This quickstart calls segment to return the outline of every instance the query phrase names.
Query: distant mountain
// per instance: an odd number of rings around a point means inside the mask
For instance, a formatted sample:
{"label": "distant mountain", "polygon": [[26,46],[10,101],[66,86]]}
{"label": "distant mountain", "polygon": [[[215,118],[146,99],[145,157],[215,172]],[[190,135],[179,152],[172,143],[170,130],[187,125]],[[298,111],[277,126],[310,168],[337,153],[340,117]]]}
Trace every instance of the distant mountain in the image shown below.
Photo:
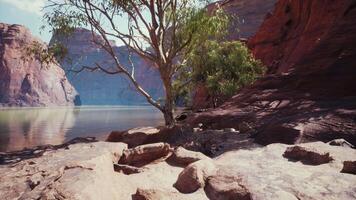
{"label": "distant mountain", "polygon": [[[92,35],[91,31],[83,28],[78,28],[68,37],[63,37],[56,35],[53,36],[50,43],[58,42],[66,46],[68,53],[66,57],[61,63],[65,71],[67,71],[67,76],[70,81],[75,87],[81,95],[81,100],[83,105],[136,105],[147,104],[145,98],[139,94],[125,77],[119,74],[113,75],[109,75],[99,71],[92,72],[84,71],[77,73],[71,72],[71,69],[77,70],[84,66],[95,66],[95,62],[107,66],[113,65],[113,60],[108,53],[93,42],[93,37],[98,41],[103,39],[97,34]],[[163,96],[163,86],[158,71],[153,66],[133,53],[131,58],[135,67],[135,77],[142,86],[150,94],[157,99]],[[112,41],[116,54],[123,65],[130,66],[129,59],[129,52],[127,48],[123,46],[115,46],[115,42]]]}
{"label": "distant mountain", "polygon": [[54,64],[45,65],[40,63],[38,59],[25,55],[25,47],[36,41],[45,46],[43,42],[33,36],[27,28],[23,26],[14,24],[15,25],[0,23],[0,106],[62,106],[73,105],[80,102],[79,97],[76,91],[68,81],[63,70],[58,65]]}

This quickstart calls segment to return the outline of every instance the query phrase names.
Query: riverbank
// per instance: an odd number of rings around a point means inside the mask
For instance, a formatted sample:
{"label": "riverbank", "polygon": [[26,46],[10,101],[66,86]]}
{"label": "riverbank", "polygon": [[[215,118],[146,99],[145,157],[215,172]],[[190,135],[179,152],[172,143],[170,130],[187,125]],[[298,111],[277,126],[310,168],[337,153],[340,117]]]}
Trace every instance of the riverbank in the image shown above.
{"label": "riverbank", "polygon": [[[356,197],[356,181],[355,170],[356,150],[350,147],[346,141],[340,140],[327,144],[322,142],[307,143],[296,145],[272,144],[264,147],[250,144],[237,150],[230,149],[225,152],[218,152],[210,157],[198,152],[187,150],[174,144],[162,143],[145,144],[130,148],[126,143],[100,142],[90,139],[77,140],[60,146],[35,150],[33,153],[41,151],[41,155],[0,164],[0,172],[1,176],[0,189],[3,199],[103,199],[107,200],[148,199],[174,199],[193,199],[198,200],[211,199],[215,200],[223,199],[352,199]],[[228,143],[227,135],[242,135],[237,132],[208,130],[214,133],[217,140],[221,137]],[[210,133],[195,132],[203,137]]]}

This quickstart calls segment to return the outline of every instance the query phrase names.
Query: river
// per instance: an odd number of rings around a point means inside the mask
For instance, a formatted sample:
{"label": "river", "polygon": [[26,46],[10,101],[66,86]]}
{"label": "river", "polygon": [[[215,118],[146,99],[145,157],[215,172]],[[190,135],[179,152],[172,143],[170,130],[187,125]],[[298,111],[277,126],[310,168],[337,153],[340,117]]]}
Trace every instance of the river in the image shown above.
{"label": "river", "polygon": [[163,118],[160,112],[153,107],[145,106],[83,106],[81,107],[38,108],[4,108],[0,109],[0,152],[9,151],[20,150],[24,148],[29,148],[40,145],[51,144],[60,144],[76,137],[83,137],[92,136],[103,141],[112,130],[124,130],[136,127],[145,126],[156,126],[164,124]]}

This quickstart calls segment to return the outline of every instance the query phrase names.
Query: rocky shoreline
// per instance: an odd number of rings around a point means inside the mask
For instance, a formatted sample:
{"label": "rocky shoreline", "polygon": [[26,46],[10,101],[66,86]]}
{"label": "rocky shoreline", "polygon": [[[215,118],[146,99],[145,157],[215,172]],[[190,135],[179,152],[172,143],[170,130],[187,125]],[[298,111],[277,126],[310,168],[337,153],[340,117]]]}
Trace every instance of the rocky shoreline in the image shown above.
{"label": "rocky shoreline", "polygon": [[[198,200],[209,199],[215,200],[226,199],[356,199],[356,149],[344,140],[335,140],[329,143],[317,142],[294,145],[278,144],[278,143],[265,146],[253,145],[240,146],[236,144],[235,150],[230,149],[208,156],[200,152],[188,150],[183,147],[192,148],[188,145],[180,145],[161,142],[137,145],[133,147],[121,142],[107,142],[97,141],[92,138],[76,139],[65,144],[56,146],[39,147],[32,150],[33,156],[29,156],[29,151],[23,153],[28,156],[20,158],[20,152],[4,153],[0,155],[1,159],[0,172],[1,176],[0,189],[3,199],[134,199],[138,200],[143,199],[194,199]],[[226,134],[244,135],[238,132],[209,130],[214,133],[217,140],[223,138],[228,142]],[[154,134],[152,128],[144,128],[144,130]],[[197,132],[196,134],[204,135],[208,132]],[[131,133],[139,130],[135,128]]]}
{"label": "rocky shoreline", "polygon": [[[252,85],[242,89],[233,97],[218,108],[212,108],[199,113],[192,113],[179,117],[180,123],[173,127],[144,127],[123,131],[113,131],[105,142],[89,138],[77,139],[61,145],[39,147],[16,152],[0,153],[0,190],[2,199],[36,199],[115,200],[206,200],[302,200],[339,199],[343,200],[356,199],[356,81],[355,77],[356,49],[356,12],[354,0],[343,0],[337,3],[331,0],[309,1],[294,1],[278,1],[273,12],[268,14],[256,35],[247,42],[255,57],[263,62],[268,69],[268,74]],[[198,100],[197,104],[205,105]]]}

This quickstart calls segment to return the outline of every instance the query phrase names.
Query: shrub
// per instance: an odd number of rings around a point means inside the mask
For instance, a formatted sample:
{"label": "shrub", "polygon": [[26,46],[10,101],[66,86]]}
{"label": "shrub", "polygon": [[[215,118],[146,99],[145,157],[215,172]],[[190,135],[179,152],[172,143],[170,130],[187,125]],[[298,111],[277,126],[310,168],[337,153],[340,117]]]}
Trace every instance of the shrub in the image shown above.
{"label": "shrub", "polygon": [[191,96],[198,84],[203,84],[208,90],[210,98],[214,106],[216,106],[236,93],[241,88],[254,82],[259,77],[264,74],[265,69],[260,61],[256,60],[252,55],[244,43],[237,41],[225,41],[221,42],[214,40],[207,40],[207,41],[199,45],[191,52],[182,69],[177,77],[175,85],[176,88],[185,88],[178,93],[182,96]]}

